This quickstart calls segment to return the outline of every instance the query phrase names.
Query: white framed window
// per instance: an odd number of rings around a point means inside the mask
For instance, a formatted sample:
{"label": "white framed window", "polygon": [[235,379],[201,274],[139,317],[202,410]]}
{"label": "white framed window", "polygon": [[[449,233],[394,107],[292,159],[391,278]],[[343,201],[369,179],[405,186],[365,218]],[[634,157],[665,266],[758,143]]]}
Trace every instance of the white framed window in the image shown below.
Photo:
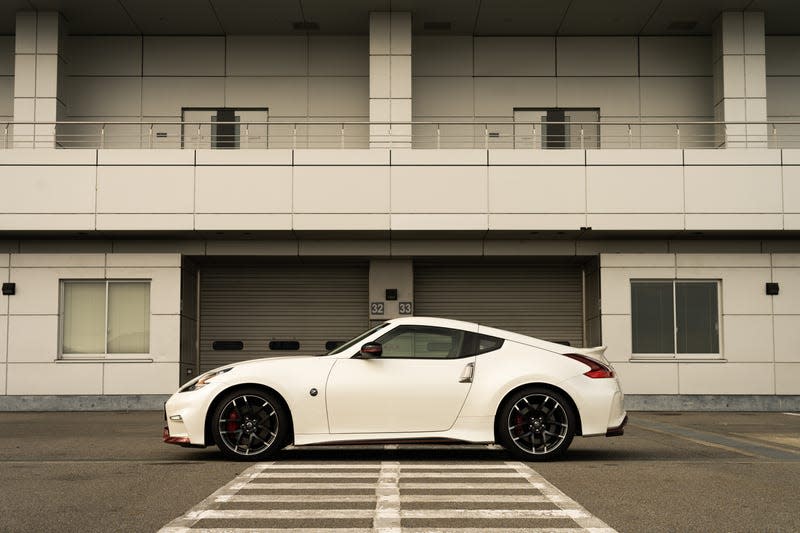
{"label": "white framed window", "polygon": [[150,280],[62,280],[60,304],[60,354],[65,357],[86,355],[147,354],[150,348]]}
{"label": "white framed window", "polygon": [[717,358],[721,357],[720,342],[721,313],[719,280],[631,280],[632,354],[634,358]]}

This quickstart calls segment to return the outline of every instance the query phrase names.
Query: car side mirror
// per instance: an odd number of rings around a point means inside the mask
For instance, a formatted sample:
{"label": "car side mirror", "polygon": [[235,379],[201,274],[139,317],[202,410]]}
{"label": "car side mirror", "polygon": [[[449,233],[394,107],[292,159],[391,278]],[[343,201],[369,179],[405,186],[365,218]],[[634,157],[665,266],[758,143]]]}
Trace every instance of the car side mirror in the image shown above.
{"label": "car side mirror", "polygon": [[367,343],[362,346],[359,353],[357,354],[356,358],[363,359],[372,359],[381,357],[382,353],[382,345],[379,343]]}

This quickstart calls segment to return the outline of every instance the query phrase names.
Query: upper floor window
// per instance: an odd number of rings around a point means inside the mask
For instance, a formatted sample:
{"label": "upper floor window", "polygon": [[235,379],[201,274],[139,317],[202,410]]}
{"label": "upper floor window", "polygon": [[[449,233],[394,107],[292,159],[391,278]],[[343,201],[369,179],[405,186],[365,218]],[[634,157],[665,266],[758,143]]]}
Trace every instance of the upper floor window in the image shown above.
{"label": "upper floor window", "polygon": [[140,354],[149,352],[150,328],[150,280],[144,280],[63,280],[61,284],[61,353],[65,355],[84,354]]}
{"label": "upper floor window", "polygon": [[671,355],[676,356],[720,354],[720,330],[719,281],[693,280],[631,280],[632,350],[634,355]]}
{"label": "upper floor window", "polygon": [[514,108],[514,148],[522,148],[565,149],[570,148],[577,149],[600,148],[599,108]]}

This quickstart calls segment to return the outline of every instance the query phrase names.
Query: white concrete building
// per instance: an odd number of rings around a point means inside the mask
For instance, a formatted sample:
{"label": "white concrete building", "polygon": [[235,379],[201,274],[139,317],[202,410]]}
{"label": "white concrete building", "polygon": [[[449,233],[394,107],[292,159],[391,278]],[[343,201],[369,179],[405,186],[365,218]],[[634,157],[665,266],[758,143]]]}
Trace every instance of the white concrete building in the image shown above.
{"label": "white concrete building", "polygon": [[152,407],[197,372],[232,361],[261,356],[321,353],[379,320],[404,314],[431,315],[476,321],[577,346],[604,344],[628,395],[628,408],[797,409],[800,403],[800,6],[793,0],[638,0],[551,2],[423,2],[288,0],[282,2],[13,0],[0,7],[0,409]]}

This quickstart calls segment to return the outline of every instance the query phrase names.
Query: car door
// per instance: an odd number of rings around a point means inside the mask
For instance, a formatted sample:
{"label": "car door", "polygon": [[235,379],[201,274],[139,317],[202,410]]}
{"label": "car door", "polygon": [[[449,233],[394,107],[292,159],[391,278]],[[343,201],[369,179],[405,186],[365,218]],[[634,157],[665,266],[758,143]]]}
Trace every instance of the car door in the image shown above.
{"label": "car door", "polygon": [[375,340],[383,347],[382,357],[371,359],[349,358],[337,360],[329,376],[326,389],[329,426],[331,433],[398,433],[444,431],[453,425],[471,387],[471,374],[475,359],[474,355],[464,356],[467,336],[465,331],[447,328],[416,325],[400,325]]}

